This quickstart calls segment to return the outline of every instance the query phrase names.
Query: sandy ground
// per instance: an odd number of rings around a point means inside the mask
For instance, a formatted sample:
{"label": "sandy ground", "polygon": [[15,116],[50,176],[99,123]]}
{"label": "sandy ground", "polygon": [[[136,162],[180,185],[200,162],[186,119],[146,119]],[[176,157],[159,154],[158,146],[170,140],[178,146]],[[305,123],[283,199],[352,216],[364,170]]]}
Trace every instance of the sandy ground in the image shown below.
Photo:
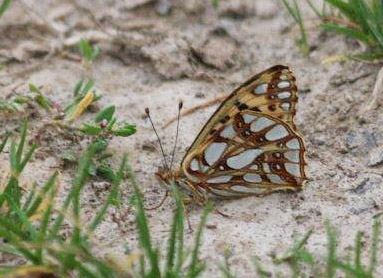
{"label": "sandy ground", "polygon": [[[254,277],[248,273],[253,270],[252,257],[258,257],[266,264],[273,252],[280,253],[288,248],[297,234],[301,234],[313,227],[315,232],[308,242],[309,249],[324,254],[326,241],[323,222],[328,218],[342,236],[340,250],[350,250],[357,230],[365,231],[368,241],[373,216],[382,211],[383,191],[382,163],[383,124],[382,109],[364,112],[369,103],[379,66],[354,62],[322,64],[322,60],[332,55],[358,50],[357,44],[310,27],[309,38],[313,49],[309,57],[303,57],[295,43],[298,33],[289,15],[278,1],[219,1],[219,8],[203,5],[204,1],[163,1],[155,2],[146,0],[114,1],[96,1],[90,7],[88,1],[76,2],[89,10],[82,10],[69,2],[45,1],[36,5],[26,1],[15,1],[10,9],[0,21],[0,63],[6,67],[0,74],[0,93],[4,98],[16,92],[24,94],[29,83],[40,86],[49,99],[62,106],[70,101],[72,89],[81,76],[92,77],[103,94],[100,106],[116,104],[117,116],[137,125],[137,134],[126,139],[114,138],[109,147],[117,155],[127,151],[148,205],[157,205],[165,191],[153,176],[162,160],[158,144],[148,121],[144,116],[144,108],[148,106],[158,128],[176,115],[179,100],[183,101],[186,109],[231,92],[236,86],[258,72],[276,64],[289,65],[296,74],[300,95],[296,122],[307,146],[307,173],[310,179],[302,192],[295,194],[278,193],[266,197],[216,202],[217,208],[233,217],[226,218],[211,213],[203,238],[202,258],[210,263],[206,277],[216,272],[225,248],[231,251],[230,261],[238,277]],[[110,250],[119,254],[128,246],[133,249],[138,245],[132,215],[127,212],[111,211],[97,232],[99,239]],[[41,143],[44,150],[53,149],[48,156],[40,150],[24,175],[26,185],[32,180],[42,183],[54,169],[60,168],[62,196],[69,186],[73,169],[61,169],[62,164],[57,152],[68,146],[66,140]],[[176,158],[177,165],[205,122],[217,107],[209,107],[182,119]],[[152,233],[159,246],[165,247],[174,204],[168,201],[162,208],[149,212]],[[101,57],[86,71],[77,58],[76,43],[82,36],[101,45]],[[108,183],[93,180],[84,197],[84,211],[91,215],[105,197]],[[159,130],[166,152],[171,152],[175,136],[175,123],[168,128]],[[189,214],[192,226],[197,227],[202,209],[196,208]],[[125,197],[132,193],[128,183],[123,188]],[[2,155],[0,163],[5,170],[6,156]],[[33,121],[37,124],[44,115],[37,115]],[[191,240],[195,234],[189,232],[186,239]],[[10,122],[2,120],[5,127],[11,126]],[[61,51],[47,54],[61,47]],[[35,9],[34,14],[26,5]]]}

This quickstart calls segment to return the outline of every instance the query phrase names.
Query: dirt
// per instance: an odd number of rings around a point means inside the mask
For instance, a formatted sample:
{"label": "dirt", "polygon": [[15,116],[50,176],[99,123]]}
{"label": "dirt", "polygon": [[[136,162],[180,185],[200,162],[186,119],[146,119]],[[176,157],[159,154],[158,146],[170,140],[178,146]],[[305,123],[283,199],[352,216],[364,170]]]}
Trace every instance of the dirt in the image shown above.
{"label": "dirt", "polygon": [[[226,249],[230,250],[230,261],[237,277],[252,277],[254,256],[267,265],[273,253],[280,254],[290,246],[297,234],[302,234],[313,226],[315,232],[308,242],[308,248],[324,256],[326,244],[324,221],[329,219],[342,236],[339,250],[349,250],[354,243],[354,236],[358,230],[365,232],[368,241],[374,216],[382,211],[383,191],[382,161],[383,125],[382,108],[368,110],[379,65],[351,62],[323,64],[323,60],[333,55],[362,50],[356,43],[313,27],[309,28],[310,45],[314,48],[307,58],[303,56],[295,42],[299,35],[294,22],[279,1],[243,1],[235,0],[219,1],[218,8],[202,1],[138,1],[96,1],[91,5],[86,1],[76,1],[80,7],[75,7],[72,2],[48,1],[36,4],[31,1],[13,1],[11,7],[0,20],[0,63],[6,67],[0,74],[0,95],[5,96],[26,92],[29,82],[41,87],[44,94],[58,105],[63,106],[70,101],[74,84],[82,77],[92,77],[103,96],[99,106],[115,104],[118,117],[137,125],[137,134],[126,139],[114,138],[109,147],[116,155],[116,166],[121,153],[127,152],[148,207],[159,203],[165,192],[153,175],[162,163],[161,153],[150,124],[144,115],[144,107],[149,107],[167,154],[171,152],[175,137],[175,123],[166,129],[160,127],[176,115],[179,100],[183,101],[185,110],[217,97],[229,94],[234,88],[258,72],[276,64],[288,65],[295,72],[300,92],[299,106],[295,121],[307,145],[307,172],[309,179],[303,191],[295,194],[279,193],[264,197],[215,202],[216,208],[232,216],[228,219],[213,213],[208,217],[208,228],[203,233],[202,259],[210,263],[204,277],[216,272]],[[128,245],[132,250],[138,246],[133,218],[126,205],[123,212],[112,210],[96,233],[103,247],[119,257]],[[51,142],[41,142],[46,151],[50,148],[56,150],[48,153],[39,150],[23,177],[25,187],[31,187],[30,180],[42,184],[54,169],[60,169],[61,175],[60,197],[64,198],[74,170],[63,167],[57,152],[68,145],[60,136]],[[175,166],[179,164],[186,150],[217,106],[212,106],[182,118]],[[165,248],[174,204],[168,201],[160,209],[149,212],[152,235],[161,248]],[[84,219],[89,218],[105,197],[108,183],[93,180],[83,199]],[[101,56],[87,68],[79,61],[80,56],[76,46],[79,38],[87,38],[101,47]],[[195,207],[189,214],[192,227],[197,227],[203,208]],[[130,184],[123,184],[124,196],[132,194]],[[38,115],[30,120],[37,125],[45,115]],[[2,154],[0,164],[6,170],[7,156]],[[195,233],[188,233],[186,237],[190,243]],[[306,13],[311,24],[313,15]],[[13,124],[2,121],[6,128]],[[93,115],[87,114],[85,120],[90,119]]]}

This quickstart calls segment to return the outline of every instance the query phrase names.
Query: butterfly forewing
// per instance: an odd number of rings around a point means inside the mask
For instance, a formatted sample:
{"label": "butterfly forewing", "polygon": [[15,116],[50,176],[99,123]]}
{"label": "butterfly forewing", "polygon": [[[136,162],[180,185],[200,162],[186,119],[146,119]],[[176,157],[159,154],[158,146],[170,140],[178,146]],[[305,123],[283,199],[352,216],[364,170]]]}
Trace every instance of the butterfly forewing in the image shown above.
{"label": "butterfly forewing", "polygon": [[297,134],[293,119],[298,98],[294,75],[286,66],[275,66],[250,79],[233,92],[221,105],[204,127],[185,156],[181,165],[184,176],[197,188],[222,197],[232,197],[245,196],[250,194],[261,195],[284,189],[299,190],[306,178],[304,170],[304,145],[301,137]]}

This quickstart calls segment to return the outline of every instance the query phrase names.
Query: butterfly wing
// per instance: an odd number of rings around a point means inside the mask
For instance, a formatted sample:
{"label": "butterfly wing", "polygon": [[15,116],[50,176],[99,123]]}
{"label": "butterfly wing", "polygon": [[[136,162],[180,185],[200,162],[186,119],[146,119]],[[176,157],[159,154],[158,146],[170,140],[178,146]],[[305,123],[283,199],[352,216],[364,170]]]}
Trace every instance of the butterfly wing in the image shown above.
{"label": "butterfly wing", "polygon": [[304,145],[301,137],[297,134],[293,119],[298,98],[294,75],[287,67],[278,65],[256,75],[235,90],[221,105],[206,124],[186,154],[181,164],[183,175],[201,190],[205,190],[216,195],[232,197],[253,194],[265,194],[277,190],[288,189],[295,190],[300,189],[306,177],[304,171]]}

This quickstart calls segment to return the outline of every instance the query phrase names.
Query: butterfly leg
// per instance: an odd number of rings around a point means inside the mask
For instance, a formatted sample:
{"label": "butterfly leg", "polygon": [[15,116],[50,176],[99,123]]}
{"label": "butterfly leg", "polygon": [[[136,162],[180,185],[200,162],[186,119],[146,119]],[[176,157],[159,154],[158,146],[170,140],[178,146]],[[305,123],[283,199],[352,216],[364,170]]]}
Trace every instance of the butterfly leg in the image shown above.
{"label": "butterfly leg", "polygon": [[[204,103],[193,107],[189,109],[184,111],[185,112],[181,113],[180,117],[183,117],[187,115],[192,114],[197,111],[201,109],[209,107],[213,105],[221,103],[225,98],[226,100],[227,95],[223,95],[225,96],[220,96],[213,99]],[[163,128],[165,129],[166,128],[178,119],[178,117],[174,117],[164,124]]]}
{"label": "butterfly leg", "polygon": [[231,216],[224,213],[219,210],[220,209],[214,208],[214,210],[215,212],[223,217],[227,218],[231,218]]}
{"label": "butterfly leg", "polygon": [[188,227],[188,231],[190,234],[193,233],[194,229],[192,227],[189,215],[189,208],[188,210],[185,206],[184,209],[184,214],[186,218]]}

